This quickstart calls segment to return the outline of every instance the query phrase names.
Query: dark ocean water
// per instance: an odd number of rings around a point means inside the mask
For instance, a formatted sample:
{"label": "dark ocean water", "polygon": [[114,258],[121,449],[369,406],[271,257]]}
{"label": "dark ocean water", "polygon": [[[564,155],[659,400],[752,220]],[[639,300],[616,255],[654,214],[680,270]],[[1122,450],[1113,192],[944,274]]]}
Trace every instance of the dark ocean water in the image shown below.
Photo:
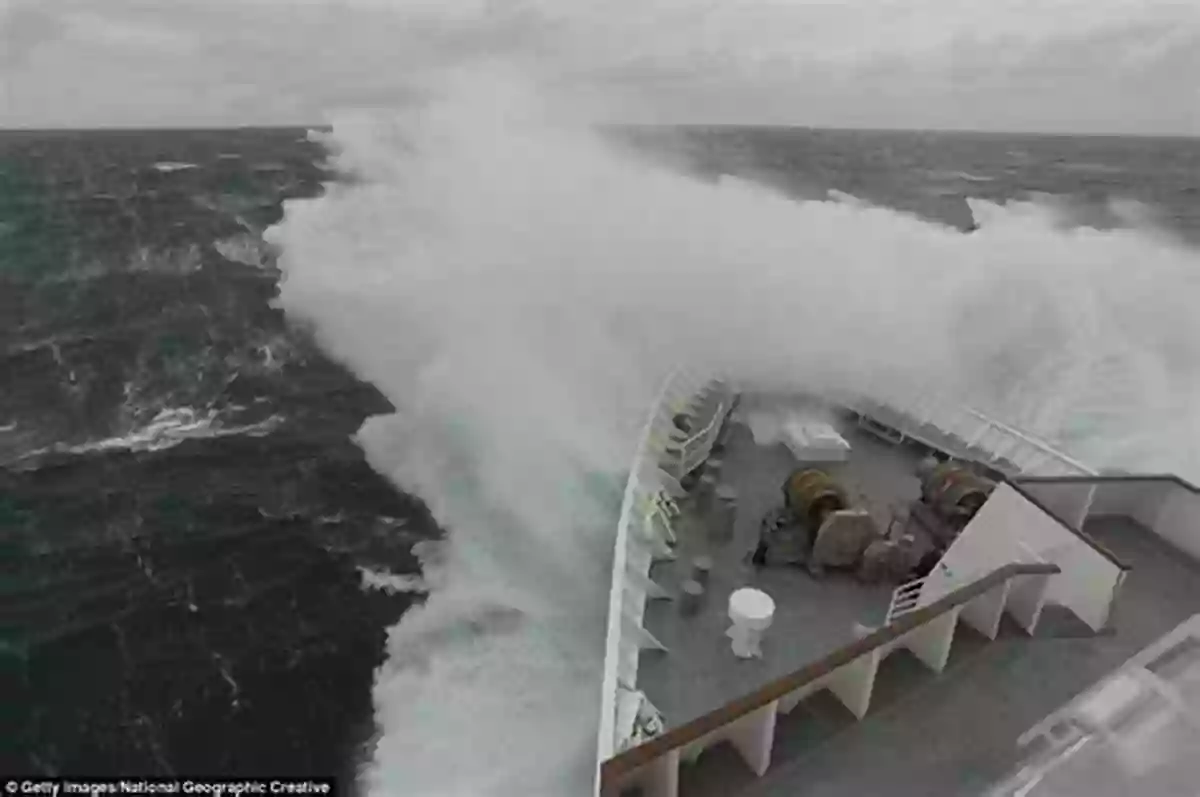
{"label": "dark ocean water", "polygon": [[1120,211],[1131,204],[1151,213],[1148,221],[1200,245],[1200,138],[1083,137],[919,131],[866,131],[742,128],[685,128],[676,137],[645,129],[634,131],[635,140],[651,148],[662,141],[687,153],[707,174],[733,173],[752,177],[801,198],[826,199],[830,189],[964,229],[972,220],[964,198],[971,197],[997,202],[1020,200],[1044,202],[1060,211],[1066,224],[1107,229],[1129,224]]}
{"label": "dark ocean water", "polygon": [[[373,733],[370,688],[386,632],[412,598],[362,590],[359,567],[412,571],[411,544],[439,533],[421,503],[399,493],[369,468],[349,438],[366,416],[389,410],[387,401],[331,361],[269,305],[280,277],[260,232],[280,217],[282,200],[320,192],[322,153],[296,129],[180,132],[0,132],[0,684],[0,772],[58,773],[340,774],[346,778]],[[1035,199],[1059,207],[1067,224],[1111,227],[1129,223],[1131,207],[1181,237],[1200,243],[1200,141],[743,129],[632,132],[639,146],[683,145],[700,174],[731,172],[766,181],[800,197],[824,197],[832,189],[964,228],[972,221],[964,198]]]}
{"label": "dark ocean water", "polygon": [[[257,235],[279,217],[281,200],[319,190],[318,151],[295,130],[208,133],[0,133],[0,463],[0,677],[3,688],[0,772],[119,773],[345,773],[371,732],[370,678],[382,657],[385,630],[408,606],[409,597],[362,591],[359,566],[413,569],[409,545],[434,533],[423,506],[398,493],[368,468],[348,437],[367,415],[389,410],[388,402],[325,358],[268,306],[279,277]],[[142,433],[138,451],[115,443],[152,424],[164,409],[178,410],[184,427],[212,417],[210,432],[250,427],[255,433],[190,439]],[[163,172],[156,162],[198,163],[202,168]],[[113,442],[108,450],[86,450],[87,443]]]}

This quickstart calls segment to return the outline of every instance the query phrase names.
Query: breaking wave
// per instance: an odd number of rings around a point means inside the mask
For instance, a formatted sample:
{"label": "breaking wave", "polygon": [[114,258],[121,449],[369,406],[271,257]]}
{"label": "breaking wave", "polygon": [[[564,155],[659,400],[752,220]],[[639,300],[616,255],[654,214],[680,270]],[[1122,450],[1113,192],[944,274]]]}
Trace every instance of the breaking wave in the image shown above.
{"label": "breaking wave", "polygon": [[679,361],[775,386],[884,392],[905,379],[928,384],[1062,443],[1091,464],[1200,475],[1200,281],[1196,253],[1151,231],[1065,228],[1044,205],[971,201],[978,228],[972,235],[860,201],[796,201],[751,181],[694,179],[612,145],[601,133],[558,116],[529,81],[492,71],[459,75],[428,105],[406,112],[341,118],[320,138],[345,181],[329,185],[323,197],[287,203],[284,220],[267,234],[281,250],[281,304],[291,318],[311,325],[324,348],[386,394],[398,411],[366,422],[357,436],[371,464],[402,488],[423,497],[448,533],[446,544],[420,550],[425,582],[392,583],[391,588],[430,587],[428,599],[389,631],[389,654],[374,686],[379,740],[361,778],[367,793],[381,797],[587,794],[592,784],[610,548],[625,469],[650,401],[668,370]]}

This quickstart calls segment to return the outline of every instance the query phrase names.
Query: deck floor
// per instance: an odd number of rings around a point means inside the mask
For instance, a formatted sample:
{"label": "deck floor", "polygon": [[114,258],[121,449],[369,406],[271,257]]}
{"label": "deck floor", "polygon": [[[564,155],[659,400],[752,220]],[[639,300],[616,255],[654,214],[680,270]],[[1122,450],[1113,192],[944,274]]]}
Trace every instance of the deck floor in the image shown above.
{"label": "deck floor", "polygon": [[[732,536],[725,544],[712,541],[708,524],[722,521],[685,504],[685,517],[676,524],[679,541],[677,561],[656,565],[651,576],[673,593],[690,574],[691,559],[704,553],[712,557],[715,566],[698,613],[684,617],[677,602],[650,602],[646,612],[645,626],[668,648],[668,653],[644,651],[639,662],[638,684],[673,728],[823,656],[854,639],[855,624],[881,624],[891,597],[892,586],[863,586],[851,574],[831,573],[818,580],[796,567],[755,568],[747,561],[757,542],[760,521],[768,511],[783,504],[782,485],[789,474],[802,465],[782,443],[758,446],[745,422],[771,407],[754,396],[744,396],[728,435],[720,481],[736,488],[738,497]],[[881,530],[886,530],[893,508],[905,505],[920,493],[915,469],[922,455],[910,449],[888,445],[846,423],[839,428],[854,450],[846,464],[822,465],[846,487],[856,505],[869,509]],[[727,607],[729,593],[745,585],[760,588],[775,599],[776,610],[772,626],[763,636],[763,658],[745,660],[734,658],[725,632],[729,626]]]}
{"label": "deck floor", "polygon": [[1127,519],[1105,518],[1090,521],[1086,530],[1131,566],[1114,615],[1116,632],[1099,636],[1081,635],[1061,623],[1044,623],[1034,639],[1009,626],[991,643],[960,627],[946,672],[936,677],[906,653],[896,652],[883,663],[870,713],[859,723],[827,694],[819,693],[779,719],[772,766],[762,778],[756,778],[726,744],[704,753],[698,763],[681,769],[681,793],[693,797],[853,797],[888,794],[921,797],[979,795],[1009,774],[1023,759],[1015,741],[1019,735],[1200,609],[1200,565]]}

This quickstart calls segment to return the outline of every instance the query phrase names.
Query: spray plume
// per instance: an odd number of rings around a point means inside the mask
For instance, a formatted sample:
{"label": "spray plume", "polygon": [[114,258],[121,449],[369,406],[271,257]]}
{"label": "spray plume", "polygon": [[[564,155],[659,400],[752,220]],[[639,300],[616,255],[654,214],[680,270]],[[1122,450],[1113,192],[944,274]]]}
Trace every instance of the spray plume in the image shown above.
{"label": "spray plume", "polygon": [[971,205],[981,229],[972,235],[864,203],[798,202],[761,186],[736,180],[704,182],[629,154],[563,113],[517,72],[490,67],[459,74],[430,90],[431,103],[405,112],[340,119],[322,139],[338,171],[350,177],[316,199],[291,202],[270,237],[283,249],[281,303],[291,317],[311,323],[326,349],[391,398],[398,412],[367,421],[358,437],[373,467],[426,501],[449,534],[445,545],[423,551],[429,598],[390,631],[388,660],[374,686],[380,737],[362,784],[371,797],[567,797],[589,793],[593,771],[609,561],[620,491],[638,430],[662,379],[679,362],[776,387],[887,392],[893,377],[934,385],[1050,437],[1075,439],[1075,452],[1093,463],[1200,474],[1194,443],[1200,433],[1200,327],[1195,253],[1155,235],[1134,231],[1065,230],[1038,205]]}

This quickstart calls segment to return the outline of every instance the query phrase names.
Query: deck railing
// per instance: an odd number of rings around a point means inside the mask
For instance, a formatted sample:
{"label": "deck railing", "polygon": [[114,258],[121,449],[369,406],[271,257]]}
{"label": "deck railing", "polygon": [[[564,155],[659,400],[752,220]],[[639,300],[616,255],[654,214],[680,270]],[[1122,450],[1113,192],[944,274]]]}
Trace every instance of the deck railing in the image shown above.
{"label": "deck railing", "polygon": [[598,761],[605,761],[629,742],[625,729],[617,724],[623,695],[632,698],[624,703],[640,702],[636,684],[639,651],[661,646],[642,625],[646,601],[664,596],[648,575],[653,561],[671,557],[670,546],[674,541],[671,524],[678,511],[672,493],[681,492],[675,475],[663,471],[670,451],[687,452],[692,469],[709,456],[731,404],[730,395],[717,403],[715,415],[693,436],[679,431],[673,423],[676,415],[695,411],[700,403],[700,393],[714,381],[679,369],[667,377],[643,427],[627,482],[618,523],[609,600],[598,743]]}
{"label": "deck railing", "polygon": [[720,400],[717,405],[712,417],[702,429],[692,437],[684,441],[680,445],[678,472],[681,477],[690,473],[700,466],[710,455],[720,433],[723,424],[730,408],[730,400]]}
{"label": "deck railing", "polygon": [[890,624],[899,618],[920,608],[920,599],[927,577],[922,577],[902,584],[894,590],[885,619],[885,624]]}
{"label": "deck railing", "polygon": [[[600,793],[605,797],[617,797],[636,780],[652,782],[651,792],[672,795],[677,792],[680,757],[685,750],[698,755],[706,742],[725,732],[760,775],[769,764],[776,710],[784,703],[794,704],[819,688],[829,688],[860,717],[866,713],[880,656],[906,640],[912,640],[914,651],[931,666],[944,667],[957,617],[972,601],[983,600],[991,611],[1003,611],[1008,582],[1023,576],[1046,578],[1061,571],[1058,566],[1046,563],[1013,563],[1002,567],[858,639],[832,653],[719,708],[601,762]],[[935,638],[918,639],[929,630]],[[1000,589],[1000,603],[992,599]]]}
{"label": "deck railing", "polygon": [[887,399],[850,399],[847,405],[876,422],[893,429],[902,438],[913,439],[939,449],[945,449],[948,443],[957,441],[958,447],[985,452],[996,460],[1011,463],[1023,474],[1045,476],[1095,475],[1097,471],[1064,453],[1048,442],[1012,426],[979,410],[922,389],[893,389],[886,393]]}

